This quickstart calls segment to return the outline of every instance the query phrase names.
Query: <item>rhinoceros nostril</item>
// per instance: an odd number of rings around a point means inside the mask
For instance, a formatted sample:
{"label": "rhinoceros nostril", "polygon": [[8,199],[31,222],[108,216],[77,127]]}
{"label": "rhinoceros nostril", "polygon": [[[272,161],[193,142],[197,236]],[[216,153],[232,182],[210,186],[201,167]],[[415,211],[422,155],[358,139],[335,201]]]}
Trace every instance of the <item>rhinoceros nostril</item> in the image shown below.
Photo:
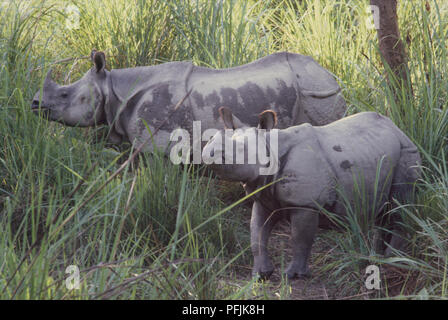
{"label": "rhinoceros nostril", "polygon": [[39,101],[37,100],[33,100],[31,106],[32,109],[38,109],[39,107]]}

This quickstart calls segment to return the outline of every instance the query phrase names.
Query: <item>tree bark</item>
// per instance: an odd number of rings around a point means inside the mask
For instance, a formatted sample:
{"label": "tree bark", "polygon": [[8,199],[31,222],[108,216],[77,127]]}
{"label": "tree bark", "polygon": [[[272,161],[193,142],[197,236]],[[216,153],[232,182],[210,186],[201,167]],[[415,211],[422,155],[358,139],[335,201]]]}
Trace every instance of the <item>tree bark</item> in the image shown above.
{"label": "tree bark", "polygon": [[[379,10],[378,14],[379,21],[374,21],[379,24],[379,29],[377,26],[377,32],[380,52],[384,60],[389,66],[395,76],[399,85],[401,80],[406,84],[408,83],[407,68],[407,57],[404,45],[400,37],[397,12],[397,0],[370,0],[371,6],[376,6]],[[372,12],[376,9],[372,8]]]}

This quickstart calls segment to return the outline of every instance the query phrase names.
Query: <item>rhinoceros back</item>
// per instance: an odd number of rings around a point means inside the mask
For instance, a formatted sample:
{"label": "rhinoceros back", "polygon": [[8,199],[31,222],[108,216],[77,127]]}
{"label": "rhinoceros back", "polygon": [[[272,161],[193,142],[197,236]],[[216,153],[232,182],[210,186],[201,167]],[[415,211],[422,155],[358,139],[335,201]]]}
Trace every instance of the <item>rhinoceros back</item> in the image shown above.
{"label": "rhinoceros back", "polygon": [[[406,135],[388,118],[374,112],[364,112],[340,120],[325,126],[314,128],[318,138],[323,154],[330,164],[339,184],[344,187],[345,192],[348,192],[350,198],[353,198],[354,186],[358,184],[358,191],[362,191],[371,200],[376,198],[379,205],[391,196],[403,195],[409,192],[413,182],[418,178],[419,171],[420,157],[416,147]],[[384,201],[378,201],[381,197]]]}
{"label": "rhinoceros back", "polygon": [[278,52],[245,65],[219,70],[195,66],[188,80],[188,89],[192,89],[190,103],[196,119],[203,121],[206,127],[220,127],[218,110],[222,106],[229,107],[237,118],[249,126],[256,126],[258,122],[258,115],[265,110],[270,109],[276,111],[278,115],[278,127],[282,128],[307,122],[316,125],[323,125],[341,118],[344,114],[346,107],[340,88],[333,76],[310,57],[286,52]]}
{"label": "rhinoceros back", "polygon": [[170,133],[176,128],[181,127],[188,129],[192,124],[192,118],[188,107],[183,107],[171,115],[175,106],[186,94],[186,81],[193,67],[192,62],[171,62],[155,66],[113,70],[111,72],[112,89],[119,101],[119,105],[111,105],[106,108],[108,123],[113,125],[114,133],[132,142],[137,140],[144,141],[148,139],[149,135],[147,126],[153,131],[163,125],[158,133],[154,138],[155,144],[163,149],[168,145]]}
{"label": "rhinoceros back", "polygon": [[287,53],[276,53],[247,64],[227,69],[213,69],[201,67],[195,67],[188,80],[188,89],[192,89],[190,101],[195,118],[202,121],[204,128],[213,127],[218,128],[222,126],[219,120],[219,107],[225,106],[231,109],[234,116],[247,125],[255,127],[258,123],[258,115],[266,109],[271,109],[277,111],[279,122],[279,127],[283,128],[291,125],[293,113],[298,97],[296,81],[287,62]]}
{"label": "rhinoceros back", "polygon": [[133,68],[115,69],[111,71],[111,77],[113,89],[116,95],[123,101],[128,99],[136,93],[141,90],[157,84],[169,82],[171,86],[184,93],[185,93],[186,83],[188,77],[193,67],[192,62],[170,62],[154,66],[145,66]]}

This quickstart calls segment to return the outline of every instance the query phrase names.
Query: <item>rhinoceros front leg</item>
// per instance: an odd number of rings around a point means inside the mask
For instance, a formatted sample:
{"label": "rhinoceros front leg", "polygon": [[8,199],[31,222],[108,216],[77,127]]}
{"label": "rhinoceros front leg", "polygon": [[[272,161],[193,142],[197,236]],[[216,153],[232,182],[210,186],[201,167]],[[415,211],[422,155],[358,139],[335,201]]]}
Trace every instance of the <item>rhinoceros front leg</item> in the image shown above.
{"label": "rhinoceros front leg", "polygon": [[287,277],[291,279],[298,277],[310,277],[310,272],[308,266],[308,261],[318,224],[318,212],[310,209],[298,209],[291,212],[290,216],[291,224],[291,237],[292,253],[293,255],[292,260],[286,271]]}
{"label": "rhinoceros front leg", "polygon": [[253,205],[250,228],[251,238],[251,248],[254,258],[254,265],[252,273],[252,276],[262,279],[268,279],[274,269],[274,267],[269,257],[267,250],[268,240],[271,232],[274,226],[279,219],[279,214],[276,213],[272,214],[262,206],[259,202],[255,201]]}

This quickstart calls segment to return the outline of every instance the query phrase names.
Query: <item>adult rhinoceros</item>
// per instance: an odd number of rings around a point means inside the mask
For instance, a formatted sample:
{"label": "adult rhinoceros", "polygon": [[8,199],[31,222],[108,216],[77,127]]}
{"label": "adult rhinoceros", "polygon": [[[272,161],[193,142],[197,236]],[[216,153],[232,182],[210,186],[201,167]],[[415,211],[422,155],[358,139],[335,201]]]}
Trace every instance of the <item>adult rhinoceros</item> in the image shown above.
{"label": "adult rhinoceros", "polygon": [[[223,135],[220,130],[203,148],[202,159],[223,178],[245,182],[246,192],[251,193],[271,181],[282,179],[270,187],[259,192],[256,196],[252,210],[251,229],[251,244],[254,261],[253,275],[267,278],[272,273],[273,267],[267,252],[268,239],[271,231],[277,221],[283,217],[290,217],[291,225],[291,236],[293,259],[285,273],[290,278],[310,275],[307,263],[320,217],[318,213],[324,208],[340,216],[346,215],[346,208],[341,196],[352,203],[358,195],[355,184],[363,185],[365,189],[361,195],[367,205],[360,208],[360,214],[378,213],[386,201],[394,197],[405,199],[419,175],[421,161],[417,148],[411,141],[390,119],[373,112],[365,112],[341,119],[325,126],[314,127],[309,124],[304,124],[281,130],[273,129],[276,119],[275,112],[267,110],[261,114],[258,128],[237,128],[231,110],[223,107],[220,111],[227,128],[236,129]],[[240,159],[250,158],[250,147],[260,143],[265,150],[269,144],[270,159],[276,159],[279,163],[278,169],[270,175],[260,175],[260,168],[266,166],[255,156],[253,162],[239,163],[234,159],[238,155],[248,155]],[[392,247],[400,237],[393,237],[391,242]],[[260,153],[260,148],[252,148],[253,152]],[[231,147],[229,152],[228,147],[236,144],[236,148]],[[249,144],[250,137],[253,137],[253,142]]]}
{"label": "adult rhinoceros", "polygon": [[[195,66],[190,62],[171,62],[153,66],[119,69],[107,71],[104,53],[92,51],[92,59],[94,66],[81,79],[70,85],[60,86],[51,79],[51,69],[48,73],[43,86],[42,95],[38,92],[33,99],[32,111],[42,110],[50,119],[71,126],[92,126],[98,124],[106,124],[110,126],[110,140],[115,143],[127,140],[131,142],[147,141],[149,136],[147,126],[153,131],[163,123],[153,141],[160,147],[167,147],[172,129],[181,128],[191,130],[193,120],[199,120],[203,130],[210,128],[221,128],[217,109],[223,105],[229,106],[245,125],[256,125],[259,112],[268,109],[275,110],[279,116],[279,127],[308,122],[314,125],[324,125],[343,117],[346,106],[340,88],[331,74],[324,69],[310,57],[284,52],[273,54],[248,64],[233,68],[218,70]],[[188,92],[192,92],[180,108],[172,114],[174,107]]]}

